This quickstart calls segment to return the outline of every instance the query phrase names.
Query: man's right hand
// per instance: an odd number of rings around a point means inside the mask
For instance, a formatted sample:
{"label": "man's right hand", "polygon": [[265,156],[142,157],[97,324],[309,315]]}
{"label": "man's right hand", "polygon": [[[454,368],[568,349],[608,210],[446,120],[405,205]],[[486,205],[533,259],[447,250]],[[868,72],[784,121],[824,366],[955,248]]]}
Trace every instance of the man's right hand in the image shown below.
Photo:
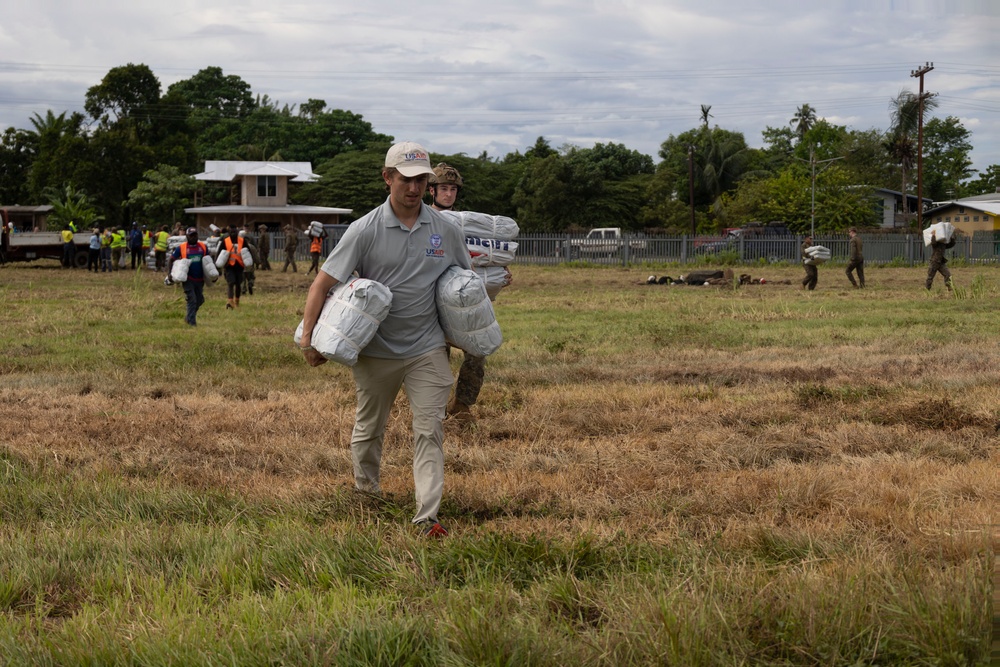
{"label": "man's right hand", "polygon": [[319,366],[327,362],[329,360],[319,352],[313,348],[309,347],[302,350],[305,359],[308,364],[313,367]]}

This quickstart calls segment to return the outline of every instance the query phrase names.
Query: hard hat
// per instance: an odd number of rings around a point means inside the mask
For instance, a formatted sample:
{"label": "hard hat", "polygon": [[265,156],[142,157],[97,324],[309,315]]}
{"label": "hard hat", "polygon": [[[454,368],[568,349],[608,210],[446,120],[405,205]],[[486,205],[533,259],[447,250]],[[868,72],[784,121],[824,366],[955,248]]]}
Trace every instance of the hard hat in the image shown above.
{"label": "hard hat", "polygon": [[433,174],[429,176],[428,185],[446,184],[453,184],[462,188],[463,180],[461,175],[457,169],[443,162],[436,165],[433,169]]}

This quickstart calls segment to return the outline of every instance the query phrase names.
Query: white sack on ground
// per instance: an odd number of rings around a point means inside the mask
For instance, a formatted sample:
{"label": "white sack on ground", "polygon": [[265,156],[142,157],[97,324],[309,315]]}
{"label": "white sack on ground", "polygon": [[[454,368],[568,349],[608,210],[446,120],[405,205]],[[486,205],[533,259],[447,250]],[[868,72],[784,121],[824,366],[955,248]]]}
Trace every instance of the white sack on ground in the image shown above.
{"label": "white sack on ground", "polygon": [[201,260],[205,277],[209,279],[212,283],[218,280],[220,274],[211,256],[207,255],[203,255]]}
{"label": "white sack on ground", "polygon": [[483,280],[473,270],[452,266],[438,279],[436,287],[436,299],[439,318],[447,340],[453,346],[475,356],[485,357],[496,351],[502,343],[502,334]]}
{"label": "white sack on ground", "polygon": [[936,241],[941,241],[948,242],[954,234],[955,229],[953,224],[948,222],[940,222],[931,225],[927,228],[923,230],[923,238],[925,246],[931,246],[931,233],[935,234]]}
{"label": "white sack on ground", "polygon": [[456,218],[466,236],[505,240],[512,240],[518,236],[519,230],[517,223],[511,218],[504,216],[497,216],[469,211],[441,211],[445,214]]}
{"label": "white sack on ground", "polygon": [[170,277],[173,282],[186,282],[187,280],[191,260],[187,258],[175,259],[171,267]]}
{"label": "white sack on ground", "polygon": [[806,258],[804,261],[805,264],[815,265],[819,265],[828,261],[831,257],[831,252],[827,247],[817,245],[808,247],[804,252]]}
{"label": "white sack on ground", "polygon": [[473,267],[501,266],[507,266],[512,263],[518,246],[517,242],[478,238],[472,237],[466,237],[466,244],[470,254]]}
{"label": "white sack on ground", "polygon": [[501,290],[510,284],[510,273],[505,267],[495,266],[489,266],[485,267],[477,267],[473,269],[478,276],[482,279],[485,285],[487,293],[490,299],[494,300]]}
{"label": "white sack on ground", "polygon": [[[345,283],[338,283],[328,295],[311,336],[311,345],[327,359],[350,366],[356,365],[359,354],[373,338],[379,326],[388,314],[393,299],[389,289],[380,283],[367,279],[357,278]],[[302,336],[303,322],[300,322],[294,334],[294,341],[299,344]]]}

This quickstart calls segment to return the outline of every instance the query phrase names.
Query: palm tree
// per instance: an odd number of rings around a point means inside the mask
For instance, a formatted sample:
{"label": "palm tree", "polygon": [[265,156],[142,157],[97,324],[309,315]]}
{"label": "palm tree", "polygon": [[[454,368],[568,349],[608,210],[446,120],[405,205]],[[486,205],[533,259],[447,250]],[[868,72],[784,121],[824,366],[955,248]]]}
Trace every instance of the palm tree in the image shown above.
{"label": "palm tree", "polygon": [[805,134],[813,127],[816,121],[816,110],[808,104],[804,104],[798,108],[795,116],[791,119],[790,124],[794,129],[800,141],[804,138]]}
{"label": "palm tree", "polygon": [[[920,122],[920,102],[919,95],[903,89],[896,97],[891,99],[889,104],[891,124],[887,138],[883,145],[900,167],[901,175],[901,192],[904,223],[908,225],[910,213],[907,198],[908,174],[914,167],[919,157],[917,148],[917,135]],[[937,107],[937,101],[933,98],[924,96],[923,110],[929,110]]]}
{"label": "palm tree", "polygon": [[701,118],[703,125],[707,127],[709,122],[708,118],[715,117],[710,114],[711,105],[707,105],[701,104]]}

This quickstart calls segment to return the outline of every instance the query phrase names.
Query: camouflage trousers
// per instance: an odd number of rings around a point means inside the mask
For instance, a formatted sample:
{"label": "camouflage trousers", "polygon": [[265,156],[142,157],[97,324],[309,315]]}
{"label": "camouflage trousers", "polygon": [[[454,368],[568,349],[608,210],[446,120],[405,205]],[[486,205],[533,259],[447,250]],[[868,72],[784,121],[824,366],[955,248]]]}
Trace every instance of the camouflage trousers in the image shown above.
{"label": "camouflage trousers", "polygon": [[946,287],[951,290],[952,286],[951,273],[945,262],[934,262],[932,261],[929,266],[926,282],[926,289],[931,289],[934,278],[937,273],[941,274],[945,282]]}
{"label": "camouflage trousers", "polygon": [[484,381],[486,357],[478,357],[464,352],[464,357],[455,389],[455,401],[470,407],[476,403]]}
{"label": "camouflage trousers", "polygon": [[[864,260],[850,260],[847,266],[845,272],[850,282],[856,287],[860,286],[861,287],[865,287],[864,268]],[[857,275],[857,282],[853,274],[853,273],[856,269]]]}
{"label": "camouflage trousers", "polygon": [[802,286],[808,290],[814,290],[818,282],[818,270],[816,265],[804,265],[805,271],[805,276],[802,281]]}

